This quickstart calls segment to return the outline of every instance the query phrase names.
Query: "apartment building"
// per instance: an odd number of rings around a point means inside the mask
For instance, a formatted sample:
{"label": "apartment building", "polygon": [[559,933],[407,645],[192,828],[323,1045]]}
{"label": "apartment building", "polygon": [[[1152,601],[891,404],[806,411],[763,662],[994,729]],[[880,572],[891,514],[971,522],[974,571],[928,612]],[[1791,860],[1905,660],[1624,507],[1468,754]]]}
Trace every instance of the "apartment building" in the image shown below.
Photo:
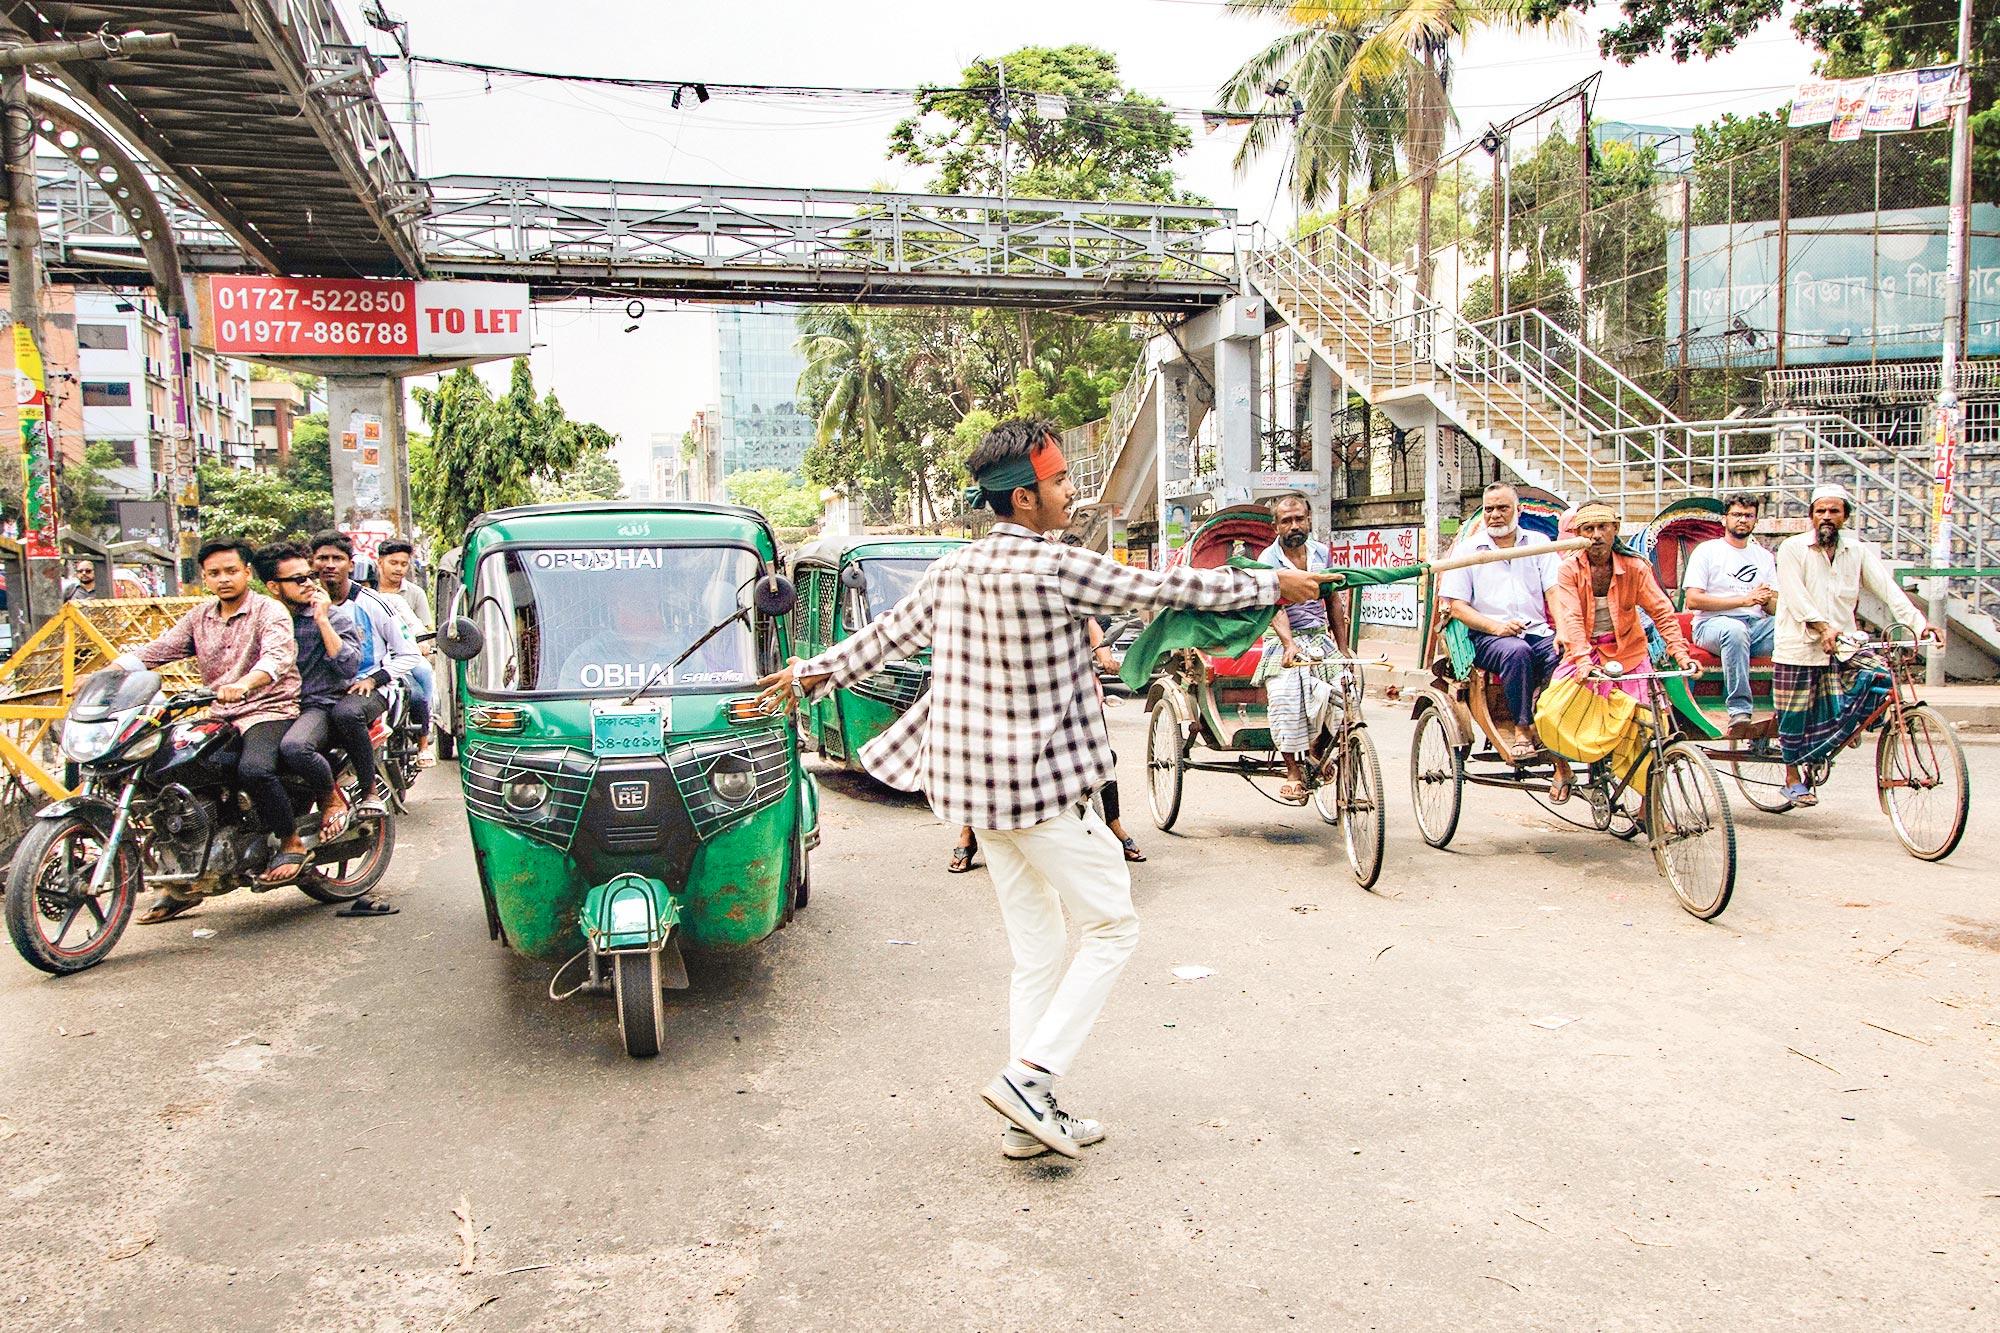
{"label": "apartment building", "polygon": [[[108,443],[116,460],[103,477],[108,488],[130,497],[148,497],[158,492],[174,446],[170,327],[164,311],[149,294],[57,286],[43,292],[45,369],[59,446],[66,461],[81,462],[88,443]],[[246,468],[257,466],[247,362],[191,348],[187,392],[191,434],[188,457]],[[19,438],[11,395],[1,395],[0,430]],[[12,372],[12,341],[0,339],[0,368]]]}

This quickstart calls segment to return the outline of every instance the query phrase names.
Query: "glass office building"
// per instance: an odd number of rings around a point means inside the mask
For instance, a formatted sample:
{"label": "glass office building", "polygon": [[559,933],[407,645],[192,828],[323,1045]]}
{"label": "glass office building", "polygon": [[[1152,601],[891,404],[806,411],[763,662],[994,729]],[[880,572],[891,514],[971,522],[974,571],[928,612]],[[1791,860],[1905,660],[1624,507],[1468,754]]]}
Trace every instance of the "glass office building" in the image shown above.
{"label": "glass office building", "polygon": [[729,307],[718,311],[718,391],[720,450],[723,476],[762,468],[797,472],[802,456],[814,439],[815,423],[795,406],[798,377],[805,364],[796,347],[798,336],[795,307]]}

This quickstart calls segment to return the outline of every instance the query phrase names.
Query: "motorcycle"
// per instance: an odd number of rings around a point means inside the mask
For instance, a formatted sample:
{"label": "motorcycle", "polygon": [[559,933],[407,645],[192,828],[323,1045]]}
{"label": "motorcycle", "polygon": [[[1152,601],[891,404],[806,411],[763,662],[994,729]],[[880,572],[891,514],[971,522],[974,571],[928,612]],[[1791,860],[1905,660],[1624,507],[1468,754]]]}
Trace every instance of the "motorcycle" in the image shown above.
{"label": "motorcycle", "polygon": [[[258,824],[235,778],[242,737],[232,722],[187,716],[216,700],[205,688],[166,696],[157,672],[111,669],[93,674],[81,683],[63,726],[61,750],[79,780],[77,794],[42,808],[14,856],[7,878],[4,910],[9,936],[24,960],[44,971],[63,976],[102,962],[121,936],[144,888],[171,889],[177,896],[210,898],[245,887],[264,892],[256,877],[269,865],[276,843]],[[393,820],[362,817],[332,842],[318,843],[318,803],[298,779],[285,775],[301,834],[309,848],[309,864],[293,884],[312,899],[329,904],[349,902],[373,889],[385,875],[395,847]],[[360,799],[344,752],[335,747],[328,756],[351,803]],[[370,728],[379,761],[390,734],[383,718]]]}

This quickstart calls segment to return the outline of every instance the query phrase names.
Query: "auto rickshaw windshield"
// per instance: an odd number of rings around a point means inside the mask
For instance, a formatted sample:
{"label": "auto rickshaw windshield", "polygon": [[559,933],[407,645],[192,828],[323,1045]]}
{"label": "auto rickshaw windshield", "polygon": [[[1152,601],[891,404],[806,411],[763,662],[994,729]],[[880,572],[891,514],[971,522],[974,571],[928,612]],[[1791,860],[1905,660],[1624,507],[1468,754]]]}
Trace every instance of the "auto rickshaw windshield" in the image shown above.
{"label": "auto rickshaw windshield", "polygon": [[870,621],[885,614],[913,590],[935,560],[934,556],[921,558],[876,558],[863,560],[865,616]]}
{"label": "auto rickshaw windshield", "polygon": [[481,695],[630,693],[658,675],[652,692],[741,688],[757,679],[756,627],[743,621],[723,629],[677,667],[666,669],[688,646],[739,609],[742,589],[760,573],[760,562],[752,551],[735,547],[628,545],[510,547],[482,558],[473,595],[485,647],[468,665],[468,684]]}

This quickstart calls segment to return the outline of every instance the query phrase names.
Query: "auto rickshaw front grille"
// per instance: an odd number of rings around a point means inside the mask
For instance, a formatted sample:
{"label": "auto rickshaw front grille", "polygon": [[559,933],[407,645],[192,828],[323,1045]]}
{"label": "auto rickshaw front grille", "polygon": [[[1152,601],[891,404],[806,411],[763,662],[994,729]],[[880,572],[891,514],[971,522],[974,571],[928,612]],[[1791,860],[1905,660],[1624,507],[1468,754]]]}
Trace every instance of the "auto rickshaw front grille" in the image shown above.
{"label": "auto rickshaw front grille", "polygon": [[[705,737],[668,749],[666,760],[697,836],[705,841],[734,823],[778,801],[789,786],[789,756],[783,729],[775,725],[759,729]],[[726,803],[714,790],[710,776],[717,762],[726,756],[737,756],[750,763],[756,785],[750,798],[739,804]]]}
{"label": "auto rickshaw front grille", "polygon": [[850,686],[853,693],[886,704],[900,712],[908,710],[927,689],[930,682],[929,665],[909,662],[893,662]]}
{"label": "auto rickshaw front grille", "polygon": [[[597,759],[586,751],[571,747],[534,747],[483,743],[466,746],[460,770],[466,803],[471,813],[566,851],[573,841],[597,768]],[[508,805],[504,797],[507,787],[517,776],[536,776],[549,787],[549,800],[532,812],[523,812]]]}

